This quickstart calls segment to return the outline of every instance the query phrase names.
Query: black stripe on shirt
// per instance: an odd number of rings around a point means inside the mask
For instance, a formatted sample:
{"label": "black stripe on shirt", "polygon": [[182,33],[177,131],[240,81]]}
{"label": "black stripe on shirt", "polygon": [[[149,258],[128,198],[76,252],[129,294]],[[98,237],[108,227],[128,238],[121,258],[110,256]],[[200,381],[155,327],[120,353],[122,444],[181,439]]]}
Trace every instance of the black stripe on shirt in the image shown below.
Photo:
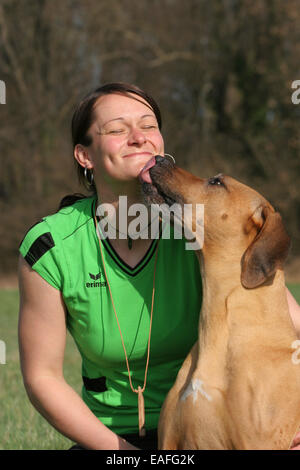
{"label": "black stripe on shirt", "polygon": [[106,383],[106,377],[104,376],[97,378],[89,378],[85,376],[82,376],[84,385],[86,389],[87,390],[97,392],[103,392],[107,390]]}
{"label": "black stripe on shirt", "polygon": [[53,247],[55,246],[55,244],[50,231],[39,236],[31,246],[28,251],[25,257],[25,259],[31,267],[49,250]]}

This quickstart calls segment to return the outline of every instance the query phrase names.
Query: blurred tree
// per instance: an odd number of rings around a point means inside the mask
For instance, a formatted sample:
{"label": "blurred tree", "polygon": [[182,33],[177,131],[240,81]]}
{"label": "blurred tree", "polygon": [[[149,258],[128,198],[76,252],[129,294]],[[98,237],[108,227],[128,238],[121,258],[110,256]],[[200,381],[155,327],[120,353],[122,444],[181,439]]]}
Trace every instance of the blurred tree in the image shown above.
{"label": "blurred tree", "polygon": [[167,152],[174,154],[178,163],[203,176],[209,176],[221,171],[235,177],[256,188],[280,209],[294,241],[294,254],[300,254],[300,193],[298,187],[300,142],[298,128],[300,107],[291,103],[291,83],[300,77],[299,61],[300,35],[299,27],[300,13],[297,0],[268,0],[217,0],[210,2],[203,0],[115,0],[111,2],[95,0],[1,0],[0,5],[0,79],[5,81],[7,89],[7,105],[1,106],[0,149],[4,157],[0,177],[0,209],[4,215],[2,219],[0,255],[4,253],[2,270],[11,266],[10,259],[16,258],[16,247],[26,227],[45,214],[55,211],[59,200],[65,193],[79,190],[73,169],[69,129],[72,112],[78,100],[94,87],[109,81],[130,81],[146,89],[160,102],[163,114],[163,130]]}

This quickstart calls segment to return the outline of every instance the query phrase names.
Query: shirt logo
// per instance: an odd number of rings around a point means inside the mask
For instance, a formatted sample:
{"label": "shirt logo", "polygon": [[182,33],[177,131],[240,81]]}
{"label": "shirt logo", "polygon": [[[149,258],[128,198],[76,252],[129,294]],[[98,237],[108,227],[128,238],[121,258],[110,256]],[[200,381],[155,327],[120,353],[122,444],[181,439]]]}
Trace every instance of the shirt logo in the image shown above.
{"label": "shirt logo", "polygon": [[89,273],[90,278],[94,281],[92,282],[86,282],[86,286],[87,288],[102,287],[106,287],[107,285],[106,279],[105,281],[100,281],[102,273],[101,275],[100,271],[98,274],[95,274]]}
{"label": "shirt logo", "polygon": [[90,278],[94,280],[96,280],[100,279],[101,275],[100,271],[98,274],[94,275],[90,273],[89,274]]}

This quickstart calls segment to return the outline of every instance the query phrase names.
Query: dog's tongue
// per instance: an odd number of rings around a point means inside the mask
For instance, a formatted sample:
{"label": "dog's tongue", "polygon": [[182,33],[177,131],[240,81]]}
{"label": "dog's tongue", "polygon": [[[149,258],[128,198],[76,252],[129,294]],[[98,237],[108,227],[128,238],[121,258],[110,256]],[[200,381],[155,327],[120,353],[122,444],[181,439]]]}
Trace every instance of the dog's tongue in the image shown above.
{"label": "dog's tongue", "polygon": [[147,163],[143,168],[140,173],[139,176],[141,182],[144,182],[152,184],[152,180],[149,172],[150,168],[152,168],[156,163],[156,159],[154,155]]}

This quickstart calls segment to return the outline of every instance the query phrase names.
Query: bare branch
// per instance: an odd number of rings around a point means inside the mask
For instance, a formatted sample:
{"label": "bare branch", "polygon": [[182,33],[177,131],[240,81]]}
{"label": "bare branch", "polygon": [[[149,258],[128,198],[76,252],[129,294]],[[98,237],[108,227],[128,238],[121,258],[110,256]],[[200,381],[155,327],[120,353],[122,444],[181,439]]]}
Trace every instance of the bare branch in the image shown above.
{"label": "bare branch", "polygon": [[13,49],[10,44],[8,37],[8,32],[6,26],[6,21],[4,13],[3,7],[4,6],[0,5],[0,16],[1,36],[3,43],[4,47],[12,65],[13,72],[16,78],[16,80],[21,92],[26,96],[28,90],[23,76],[22,69],[19,65],[18,60],[15,54]]}

